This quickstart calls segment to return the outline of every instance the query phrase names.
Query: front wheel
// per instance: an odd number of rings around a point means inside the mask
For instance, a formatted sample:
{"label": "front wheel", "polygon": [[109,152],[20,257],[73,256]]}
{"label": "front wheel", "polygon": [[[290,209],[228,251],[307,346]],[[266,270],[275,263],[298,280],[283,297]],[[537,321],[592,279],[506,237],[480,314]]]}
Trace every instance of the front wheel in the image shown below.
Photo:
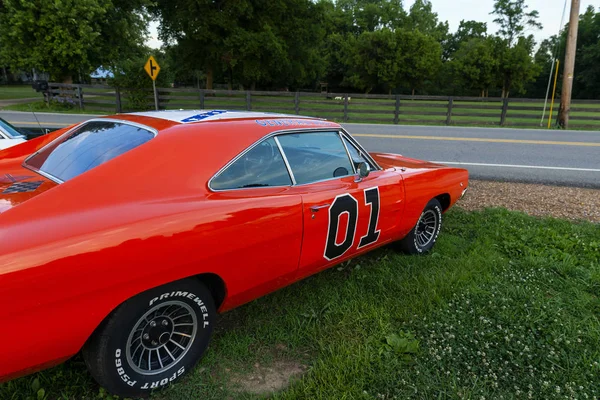
{"label": "front wheel", "polygon": [[435,244],[441,228],[442,222],[442,208],[440,202],[436,199],[432,199],[427,205],[423,211],[416,225],[399,243],[399,248],[404,252],[410,254],[422,254],[428,252]]}
{"label": "front wheel", "polygon": [[83,357],[90,372],[97,382],[111,393],[123,397],[146,397],[155,389],[161,388],[177,380],[194,366],[206,350],[212,333],[216,312],[214,301],[210,292],[203,283],[195,279],[185,279],[143,292],[120,305],[100,326],[83,348]]}

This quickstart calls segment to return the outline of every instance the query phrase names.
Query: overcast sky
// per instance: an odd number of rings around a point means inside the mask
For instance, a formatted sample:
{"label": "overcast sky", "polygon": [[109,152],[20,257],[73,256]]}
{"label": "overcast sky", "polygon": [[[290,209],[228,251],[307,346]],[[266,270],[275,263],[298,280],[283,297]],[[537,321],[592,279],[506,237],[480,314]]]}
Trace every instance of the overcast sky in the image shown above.
{"label": "overcast sky", "polygon": [[[455,32],[457,29],[461,20],[474,20],[488,23],[488,33],[496,33],[498,26],[492,22],[494,18],[490,13],[493,9],[494,0],[432,0],[433,8],[441,21],[448,20],[451,32]],[[531,31],[534,35],[538,43],[544,39],[558,32],[564,5],[564,0],[526,0],[526,4],[529,6],[528,11],[537,10],[540,15],[539,21],[542,23],[543,27],[542,31]],[[150,37],[147,43],[150,47],[157,48],[161,46],[161,42],[157,38],[156,23],[152,23],[150,30]],[[600,7],[600,0],[581,0],[580,14],[582,14],[589,5],[595,6],[597,12]],[[567,0],[567,9],[565,15],[565,23],[569,20],[570,0]],[[404,7],[407,11],[415,0],[404,0]]]}

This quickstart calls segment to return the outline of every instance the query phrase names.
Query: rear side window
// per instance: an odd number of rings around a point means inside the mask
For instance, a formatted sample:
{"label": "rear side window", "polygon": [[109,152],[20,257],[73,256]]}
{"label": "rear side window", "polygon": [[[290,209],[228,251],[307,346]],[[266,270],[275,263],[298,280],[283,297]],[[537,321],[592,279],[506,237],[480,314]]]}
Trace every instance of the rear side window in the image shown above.
{"label": "rear side window", "polygon": [[67,135],[52,143],[35,154],[26,161],[25,165],[62,181],[67,181],[116,157],[148,141],[154,137],[154,133],[147,129],[129,124],[110,121],[91,121],[75,129]]}
{"label": "rear side window", "polygon": [[287,186],[292,184],[288,171],[278,146],[272,138],[271,138],[260,143],[245,153],[219,174],[211,181],[210,187],[215,190],[222,190],[248,188],[256,187]]}

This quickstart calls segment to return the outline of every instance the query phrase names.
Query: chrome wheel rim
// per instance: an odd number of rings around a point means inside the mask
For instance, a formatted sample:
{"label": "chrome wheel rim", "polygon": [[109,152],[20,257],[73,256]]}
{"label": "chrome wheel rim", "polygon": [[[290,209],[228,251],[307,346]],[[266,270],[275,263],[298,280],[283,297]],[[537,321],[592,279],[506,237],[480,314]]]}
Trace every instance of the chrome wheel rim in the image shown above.
{"label": "chrome wheel rim", "polygon": [[126,352],[126,357],[131,368],[136,372],[143,375],[154,375],[162,373],[176,365],[185,356],[192,346],[198,330],[197,318],[191,306],[181,301],[169,301],[158,305],[152,308],[137,321],[128,338]]}
{"label": "chrome wheel rim", "polygon": [[421,248],[425,247],[429,244],[434,240],[438,225],[438,216],[434,210],[427,210],[423,212],[416,226],[415,231],[415,239],[417,245]]}

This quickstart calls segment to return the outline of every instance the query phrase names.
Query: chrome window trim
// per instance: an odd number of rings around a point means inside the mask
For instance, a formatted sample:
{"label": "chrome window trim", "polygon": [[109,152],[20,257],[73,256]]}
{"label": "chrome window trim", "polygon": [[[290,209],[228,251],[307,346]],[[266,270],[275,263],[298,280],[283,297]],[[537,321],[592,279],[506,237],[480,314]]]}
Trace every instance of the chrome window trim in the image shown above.
{"label": "chrome window trim", "polygon": [[[264,190],[280,188],[284,188],[299,187],[307,185],[335,180],[342,178],[351,177],[356,174],[351,174],[343,176],[330,178],[299,184],[296,181],[290,165],[277,137],[282,135],[298,133],[333,132],[340,134],[348,139],[363,155],[366,158],[375,166],[375,170],[383,170],[362,146],[346,131],[342,128],[332,127],[316,127],[314,128],[284,129],[272,132],[262,137],[245,149],[214,174],[209,180],[207,184],[209,191],[216,193],[245,190]],[[261,187],[238,188],[226,189],[213,189],[211,186],[212,181],[222,172],[246,154],[250,150],[264,141],[274,137],[280,151],[289,174],[292,179],[292,185],[285,185]],[[348,156],[352,166],[353,163],[350,156]],[[342,138],[340,137],[343,145],[346,146]]]}
{"label": "chrome window trim", "polygon": [[356,171],[357,172],[355,167],[354,162],[347,146],[344,140],[344,138],[341,131],[338,131],[338,136],[343,145],[345,149],[354,173],[353,175],[356,175]]}
{"label": "chrome window trim", "polygon": [[384,170],[377,163],[363,147],[346,131],[342,128],[342,136],[343,136],[352,144],[357,148],[362,155],[364,157],[375,166],[376,170]]}
{"label": "chrome window trim", "polygon": [[59,178],[40,170],[27,165],[27,162],[33,157],[74,131],[91,122],[111,122],[134,126],[148,131],[154,135],[154,139],[158,135],[158,131],[154,128],[145,125],[130,121],[111,118],[94,118],[85,121],[73,127],[32,154],[25,159],[22,164],[23,167],[39,174],[53,181],[59,185],[65,182]]}
{"label": "chrome window trim", "polygon": [[292,186],[296,185],[296,180],[286,155],[279,141],[277,136],[274,136],[274,140],[276,143],[283,159],[292,183]]}

